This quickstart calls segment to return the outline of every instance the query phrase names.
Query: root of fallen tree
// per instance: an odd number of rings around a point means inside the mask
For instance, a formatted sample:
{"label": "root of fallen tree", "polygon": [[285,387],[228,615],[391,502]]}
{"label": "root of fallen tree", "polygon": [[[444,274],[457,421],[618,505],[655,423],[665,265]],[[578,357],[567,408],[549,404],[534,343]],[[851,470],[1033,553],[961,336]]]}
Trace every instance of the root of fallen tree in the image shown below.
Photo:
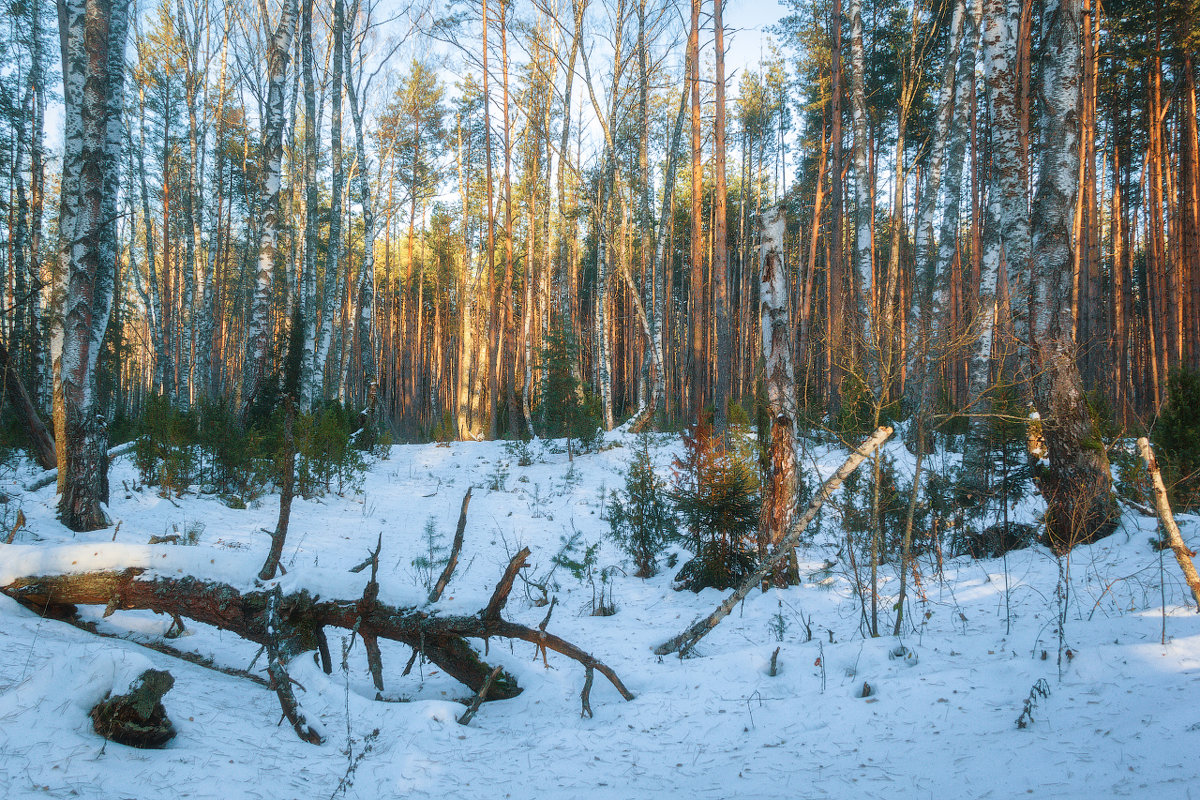
{"label": "root of fallen tree", "polygon": [[232,632],[269,650],[270,684],[279,697],[282,710],[301,739],[316,744],[322,740],[318,728],[308,722],[293,693],[285,666],[302,653],[318,650],[326,627],[343,628],[362,637],[373,657],[372,672],[382,673],[377,646],[378,639],[390,639],[412,647],[486,701],[515,697],[521,690],[515,678],[502,669],[495,672],[465,640],[500,638],[522,640],[573,659],[585,668],[587,679],[582,703],[590,710],[588,694],[593,670],[602,673],[627,701],[634,697],[610,668],[574,644],[544,630],[510,622],[501,616],[515,579],[530,552],[526,547],[511,560],[486,607],[475,615],[440,615],[433,606],[397,607],[378,602],[378,586],[373,573],[362,598],[355,600],[318,598],[303,590],[284,595],[275,583],[245,593],[226,583],[194,577],[156,574],[139,567],[118,571],[33,575],[16,578],[0,586],[0,591],[42,614],[66,619],[75,616],[77,605],[105,605],[106,615],[116,610],[148,610],[198,621]]}

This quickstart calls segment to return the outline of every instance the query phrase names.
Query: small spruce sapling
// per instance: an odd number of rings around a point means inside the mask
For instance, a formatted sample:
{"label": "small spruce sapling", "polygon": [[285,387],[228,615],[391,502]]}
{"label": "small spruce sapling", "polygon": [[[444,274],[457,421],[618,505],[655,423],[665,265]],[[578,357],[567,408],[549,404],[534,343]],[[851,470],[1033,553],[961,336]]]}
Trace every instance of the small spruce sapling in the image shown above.
{"label": "small spruce sapling", "polygon": [[740,584],[755,569],[754,538],[758,528],[760,503],[757,469],[746,453],[725,444],[721,437],[713,435],[710,426],[701,422],[684,433],[684,454],[674,463],[674,485],[670,495],[675,505],[677,515],[688,531],[688,543],[695,556],[676,576],[676,588],[697,591],[706,588],[726,589]]}
{"label": "small spruce sapling", "polygon": [[616,607],[612,592],[614,567],[599,568],[599,553],[603,542],[585,543],[579,531],[575,530],[571,535],[560,537],[560,548],[552,560],[556,567],[560,566],[568,570],[579,582],[588,584],[593,590],[588,612],[593,616],[610,616],[616,613]]}
{"label": "small spruce sapling", "polygon": [[658,553],[677,536],[676,523],[667,499],[667,489],[665,481],[655,474],[648,436],[643,434],[639,439],[625,474],[625,487],[623,491],[613,491],[610,496],[608,514],[612,539],[633,559],[636,568],[635,577],[646,578],[653,576],[657,570],[656,558]]}
{"label": "small spruce sapling", "polygon": [[449,550],[445,543],[443,535],[438,531],[434,517],[430,516],[427,520],[422,532],[424,551],[410,562],[418,579],[426,591],[431,590],[436,577],[449,561]]}

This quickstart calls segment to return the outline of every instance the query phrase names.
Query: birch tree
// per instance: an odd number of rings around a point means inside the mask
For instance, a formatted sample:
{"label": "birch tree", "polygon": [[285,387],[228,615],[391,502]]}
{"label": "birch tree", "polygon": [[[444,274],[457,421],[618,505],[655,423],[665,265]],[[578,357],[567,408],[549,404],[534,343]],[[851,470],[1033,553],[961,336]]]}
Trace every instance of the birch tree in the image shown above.
{"label": "birch tree", "polygon": [[777,547],[789,530],[796,509],[797,493],[795,442],[796,410],[795,368],[792,350],[792,329],[788,312],[789,293],[783,247],[786,224],[784,206],[780,205],[766,212],[762,225],[760,286],[762,351],[765,370],[763,382],[767,397],[771,419],[767,457],[768,467],[761,514],[759,545],[759,560],[766,561],[768,546]]}
{"label": "birch tree", "polygon": [[1021,304],[1028,299],[1028,273],[1030,240],[1027,195],[1028,179],[1021,148],[1016,65],[1019,12],[1003,0],[984,0],[982,43],[992,146],[992,168],[989,172],[988,199],[983,235],[976,315],[970,331],[973,343],[968,368],[968,399],[970,415],[964,458],[966,486],[977,494],[985,491],[987,482],[987,432],[992,423],[990,416],[991,403],[986,391],[991,379],[991,361],[996,315],[996,287],[1002,268],[1009,280],[1014,331],[1018,346],[1029,339],[1028,309]]}
{"label": "birch tree", "polygon": [[1111,532],[1119,516],[1112,492],[1109,462],[1087,405],[1072,340],[1071,284],[1073,279],[1072,228],[1078,190],[1080,147],[1081,0],[1047,0],[1042,10],[1041,79],[1038,93],[1043,102],[1038,124],[1041,144],[1037,184],[1032,207],[1032,279],[1029,283],[1029,364],[1034,396],[1049,454],[1049,467],[1041,478],[1042,491],[1047,503],[1047,535],[1060,551]]}
{"label": "birch tree", "polygon": [[262,154],[261,213],[255,283],[247,334],[247,355],[243,374],[241,415],[244,421],[251,406],[261,391],[267,371],[270,348],[270,313],[272,301],[272,284],[276,261],[281,222],[280,195],[282,178],[283,136],[286,115],[284,92],[296,23],[297,0],[283,0],[276,23],[272,28],[266,0],[259,0],[259,8],[264,26],[270,31],[266,56],[267,64],[267,96],[262,124]]}
{"label": "birch tree", "polygon": [[120,153],[124,135],[122,119],[126,43],[130,8],[128,0],[58,0],[63,72],[64,137],[59,224],[58,262],[65,289],[57,342],[54,427],[57,446],[60,520],[74,531],[92,530],[108,524],[102,505],[108,502],[107,437],[97,395],[97,366],[114,299],[117,248],[116,229]]}
{"label": "birch tree", "polygon": [[866,64],[863,39],[862,0],[850,0],[849,9],[851,32],[851,109],[853,133],[853,158],[855,195],[853,262],[858,281],[857,292],[857,334],[860,339],[862,368],[867,376],[866,384],[877,400],[881,400],[881,390],[878,381],[877,356],[872,305],[873,283],[873,229],[872,221],[873,175],[869,166],[868,149],[870,132],[867,113],[865,79]]}

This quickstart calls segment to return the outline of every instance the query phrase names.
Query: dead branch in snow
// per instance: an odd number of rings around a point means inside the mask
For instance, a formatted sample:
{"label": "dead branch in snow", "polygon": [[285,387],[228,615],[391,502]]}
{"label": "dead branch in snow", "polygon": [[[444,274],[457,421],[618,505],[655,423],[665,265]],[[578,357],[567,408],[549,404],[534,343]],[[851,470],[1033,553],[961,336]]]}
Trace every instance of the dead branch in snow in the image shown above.
{"label": "dead branch in snow", "polygon": [[99,605],[112,610],[144,609],[197,621],[231,632],[267,648],[272,687],[279,695],[282,709],[301,738],[314,743],[321,736],[306,718],[291,690],[291,683],[285,665],[301,653],[319,650],[319,631],[329,626],[355,631],[367,641],[385,639],[401,642],[417,650],[448,674],[487,700],[512,698],[522,691],[515,678],[502,668],[497,674],[465,640],[497,637],[525,641],[579,662],[589,678],[594,669],[604,675],[627,701],[634,697],[610,668],[577,646],[553,634],[501,618],[515,577],[529,553],[525,548],[512,559],[486,608],[475,615],[440,615],[432,606],[396,607],[378,601],[378,585],[372,577],[362,599],[322,599],[303,589],[284,595],[276,583],[246,593],[229,584],[190,575],[161,575],[136,566],[122,570],[21,576],[0,586],[1,592],[40,612],[60,618],[73,618],[77,605]]}

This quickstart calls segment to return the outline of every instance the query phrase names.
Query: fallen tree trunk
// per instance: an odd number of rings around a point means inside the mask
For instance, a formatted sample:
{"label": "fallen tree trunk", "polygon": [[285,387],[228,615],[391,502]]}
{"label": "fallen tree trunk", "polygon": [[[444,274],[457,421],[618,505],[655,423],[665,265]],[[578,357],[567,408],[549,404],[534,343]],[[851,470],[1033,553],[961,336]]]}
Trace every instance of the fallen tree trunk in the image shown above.
{"label": "fallen tree trunk", "polygon": [[[278,593],[278,586],[243,592],[229,584],[188,575],[173,576],[150,572],[142,567],[71,574],[46,574],[15,577],[0,586],[0,591],[43,614],[63,618],[74,616],[76,605],[103,605],[107,611],[140,609],[187,618],[233,632],[246,640],[280,651],[280,663],[317,647],[320,629],[336,626],[370,638],[396,640],[417,650],[452,677],[488,700],[512,698],[522,691],[515,678],[502,669],[485,689],[493,670],[465,640],[498,638],[519,639],[558,653],[604,675],[627,701],[634,697],[609,667],[578,647],[550,633],[505,620],[500,616],[517,570],[529,553],[525,548],[514,557],[486,609],[475,615],[440,615],[431,606],[397,607],[377,602],[372,580],[362,600],[322,599],[303,589],[284,595]],[[300,737],[315,742],[320,734],[305,721],[283,685],[287,673],[278,670],[270,676],[286,713]]]}
{"label": "fallen tree trunk", "polygon": [[1172,513],[1166,489],[1153,451],[1149,441],[1145,436],[1137,440],[1138,449],[1152,478],[1155,507],[1166,542],[1173,552],[1196,602],[1198,612],[1200,612],[1200,577],[1191,559],[1195,554],[1184,543],[1180,531]]}
{"label": "fallen tree trunk", "polygon": [[4,345],[0,342],[0,372],[3,372],[3,383],[7,398],[21,419],[28,434],[34,458],[43,469],[56,469],[57,464],[55,444],[52,434],[38,414],[14,366],[10,363],[8,353]]}
{"label": "fallen tree trunk", "polygon": [[755,572],[751,575],[708,616],[697,621],[683,632],[655,648],[654,652],[660,656],[677,651],[681,657],[718,624],[768,575],[787,560],[791,551],[798,543],[801,536],[822,505],[851,473],[892,434],[893,428],[886,426],[881,426],[849,456],[843,464],[822,486],[810,504],[804,515],[792,522],[791,526],[772,555],[761,563]]}
{"label": "fallen tree trunk", "polygon": [[[44,472],[36,478],[32,480],[24,487],[26,491],[31,492],[36,491],[57,481],[58,473],[56,468]],[[137,443],[136,439],[133,441],[127,442],[110,449],[107,453],[107,457],[110,463],[114,459],[133,451]]]}

